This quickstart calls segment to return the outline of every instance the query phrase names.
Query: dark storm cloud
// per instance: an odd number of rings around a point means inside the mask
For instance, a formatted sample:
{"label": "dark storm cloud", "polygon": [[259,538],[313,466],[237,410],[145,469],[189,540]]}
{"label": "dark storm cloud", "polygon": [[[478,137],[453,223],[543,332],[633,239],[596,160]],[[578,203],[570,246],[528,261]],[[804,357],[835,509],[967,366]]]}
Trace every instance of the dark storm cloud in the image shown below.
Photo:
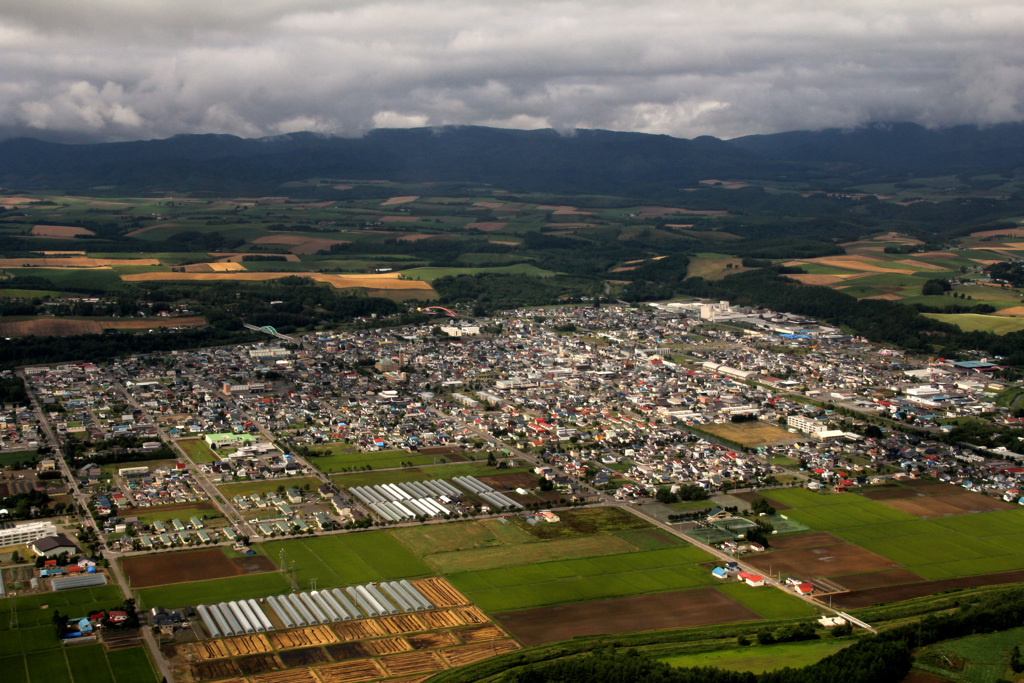
{"label": "dark storm cloud", "polygon": [[1024,10],[1017,3],[918,0],[806,2],[791,0],[588,2],[398,0],[390,2],[342,2],[338,0],[161,1],[93,0],[89,2],[9,0],[0,11],[0,133],[56,138],[128,139],[162,137],[184,132],[213,132],[255,136],[302,130],[355,136],[371,128],[451,124],[632,130],[690,137],[705,134],[727,137],[755,132],[856,125],[871,120],[912,120],[928,125],[1024,120]]}

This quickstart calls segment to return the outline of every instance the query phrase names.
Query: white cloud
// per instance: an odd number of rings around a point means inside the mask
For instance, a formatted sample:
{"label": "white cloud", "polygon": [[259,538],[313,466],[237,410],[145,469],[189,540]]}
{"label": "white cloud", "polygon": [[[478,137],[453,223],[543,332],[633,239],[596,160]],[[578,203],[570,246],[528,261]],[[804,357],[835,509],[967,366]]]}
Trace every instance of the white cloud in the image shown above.
{"label": "white cloud", "polygon": [[471,124],[515,127],[602,128],[691,136],[707,134],[725,137],[756,132],[852,125],[878,119],[914,120],[929,125],[1007,122],[1024,116],[1024,5],[998,0],[744,0],[639,0],[630,4],[615,0],[351,0],[249,0],[245,3],[181,0],[171,3],[144,3],[134,0],[53,1],[7,0],[0,13],[0,129],[11,134],[86,135],[101,139],[160,137],[186,132],[218,132],[254,136],[302,130],[353,136],[372,128]]}

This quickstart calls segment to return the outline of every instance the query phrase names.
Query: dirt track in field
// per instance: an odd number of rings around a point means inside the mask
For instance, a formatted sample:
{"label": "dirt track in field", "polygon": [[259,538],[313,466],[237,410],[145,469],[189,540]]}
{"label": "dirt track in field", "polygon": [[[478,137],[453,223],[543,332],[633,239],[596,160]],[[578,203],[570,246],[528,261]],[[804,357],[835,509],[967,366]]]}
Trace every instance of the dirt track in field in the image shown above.
{"label": "dirt track in field", "polygon": [[612,634],[661,629],[708,625],[736,621],[750,621],[762,619],[756,612],[711,587],[581,603],[511,612],[495,615],[495,621],[526,646],[555,642],[585,635]]}

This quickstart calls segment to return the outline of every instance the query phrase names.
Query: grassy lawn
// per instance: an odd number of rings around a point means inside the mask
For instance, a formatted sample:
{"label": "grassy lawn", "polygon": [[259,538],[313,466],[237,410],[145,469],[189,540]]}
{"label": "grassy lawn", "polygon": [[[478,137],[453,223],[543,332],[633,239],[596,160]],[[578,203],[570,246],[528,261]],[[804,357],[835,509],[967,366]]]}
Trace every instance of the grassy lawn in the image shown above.
{"label": "grassy lawn", "polygon": [[195,463],[211,463],[219,460],[207,444],[204,439],[184,439],[175,442]]}
{"label": "grassy lawn", "polygon": [[767,646],[754,646],[696,654],[680,655],[661,659],[675,667],[713,667],[736,671],[758,673],[773,671],[787,667],[800,668],[813,664],[853,643],[849,640],[819,640],[794,643],[779,644]]}

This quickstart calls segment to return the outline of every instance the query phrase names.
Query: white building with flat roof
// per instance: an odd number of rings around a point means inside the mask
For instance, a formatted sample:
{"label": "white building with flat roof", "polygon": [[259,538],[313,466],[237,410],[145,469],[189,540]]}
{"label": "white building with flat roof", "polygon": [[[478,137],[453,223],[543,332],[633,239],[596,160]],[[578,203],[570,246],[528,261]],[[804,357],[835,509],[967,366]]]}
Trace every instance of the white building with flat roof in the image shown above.
{"label": "white building with flat roof", "polygon": [[44,521],[40,522],[32,522],[21,524],[10,525],[0,529],[0,546],[23,545],[47,536],[54,536],[57,532],[56,526],[52,522]]}

